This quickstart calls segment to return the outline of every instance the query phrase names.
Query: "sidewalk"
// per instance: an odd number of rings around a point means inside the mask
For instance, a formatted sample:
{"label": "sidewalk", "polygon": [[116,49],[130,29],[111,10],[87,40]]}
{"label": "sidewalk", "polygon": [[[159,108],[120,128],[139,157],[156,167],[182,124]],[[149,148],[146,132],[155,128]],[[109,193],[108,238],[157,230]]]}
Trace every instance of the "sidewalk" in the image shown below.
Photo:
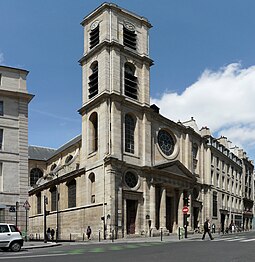
{"label": "sidewalk", "polygon": [[40,248],[44,248],[58,246],[62,245],[62,243],[49,242],[45,243],[42,241],[26,241],[28,242],[24,242],[22,249],[29,249]]}
{"label": "sidewalk", "polygon": [[[96,239],[81,241],[70,242],[68,241],[61,241],[61,239],[58,243],[49,241],[50,242],[44,243],[42,239],[42,241],[30,241],[24,242],[24,246],[21,248],[25,249],[42,248],[53,247],[63,245],[68,245],[89,244],[100,244],[119,243],[123,243],[121,244],[130,243],[141,243],[160,242],[176,242],[187,241],[193,239],[201,239],[202,235],[203,234],[196,234],[188,235],[188,238],[182,238],[179,240],[178,236],[175,234],[173,234],[169,236],[162,236],[162,241],[160,236],[154,237],[138,237],[126,238],[114,239],[113,241],[110,239],[105,240],[101,239],[99,243],[99,239],[94,238]],[[217,234],[215,234],[215,237],[220,236]]]}
{"label": "sidewalk", "polygon": [[[60,239],[58,243],[49,241],[50,242],[44,243],[43,240],[39,241],[32,241],[24,242],[24,246],[21,248],[25,249],[42,248],[53,247],[63,245],[76,245],[85,244],[83,245],[90,244],[104,244],[117,243],[121,244],[134,243],[147,243],[158,242],[162,243],[173,242],[180,242],[192,240],[201,240],[202,238],[202,234],[200,233],[196,233],[192,234],[188,234],[187,238],[185,239],[184,237],[179,240],[179,238],[177,234],[172,234],[168,236],[162,236],[162,242],[160,236],[154,237],[134,237],[126,238],[114,239],[113,241],[110,239],[105,240],[101,239],[99,243],[99,238],[93,238],[92,240],[76,241],[61,241]],[[216,233],[212,234],[214,238],[215,239],[220,238],[223,236],[230,236],[237,235],[244,232],[236,232],[226,235],[224,235]],[[208,234],[206,237],[208,238]]]}

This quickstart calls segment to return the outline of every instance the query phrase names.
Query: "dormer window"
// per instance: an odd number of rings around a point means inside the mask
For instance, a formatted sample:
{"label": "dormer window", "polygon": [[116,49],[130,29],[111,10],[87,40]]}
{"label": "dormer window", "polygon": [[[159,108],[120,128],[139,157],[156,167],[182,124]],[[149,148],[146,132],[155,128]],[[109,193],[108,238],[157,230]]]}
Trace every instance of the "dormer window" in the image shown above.
{"label": "dormer window", "polygon": [[135,75],[135,68],[132,64],[128,63],[126,63],[125,66],[124,81],[125,91],[125,95],[132,98],[136,99],[138,98],[137,91],[137,78]]}
{"label": "dormer window", "polygon": [[126,46],[134,50],[136,50],[136,42],[137,34],[135,33],[135,29],[133,25],[129,23],[125,23],[123,29],[123,42],[124,46]]}
{"label": "dormer window", "polygon": [[99,45],[99,23],[100,22],[96,21],[94,22],[93,22],[91,26],[90,39],[90,49],[91,49],[97,45],[98,43]]}
{"label": "dormer window", "polygon": [[96,61],[92,64],[91,69],[92,73],[89,77],[89,99],[93,97],[98,94],[98,62]]}

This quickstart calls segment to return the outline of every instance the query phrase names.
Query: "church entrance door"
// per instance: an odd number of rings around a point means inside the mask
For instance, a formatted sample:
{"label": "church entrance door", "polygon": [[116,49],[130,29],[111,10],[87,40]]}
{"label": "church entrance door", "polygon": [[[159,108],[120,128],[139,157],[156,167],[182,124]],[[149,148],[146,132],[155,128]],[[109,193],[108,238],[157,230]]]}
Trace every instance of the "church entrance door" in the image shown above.
{"label": "church entrance door", "polygon": [[135,224],[137,212],[138,201],[136,200],[126,200],[127,214],[127,234],[135,234]]}

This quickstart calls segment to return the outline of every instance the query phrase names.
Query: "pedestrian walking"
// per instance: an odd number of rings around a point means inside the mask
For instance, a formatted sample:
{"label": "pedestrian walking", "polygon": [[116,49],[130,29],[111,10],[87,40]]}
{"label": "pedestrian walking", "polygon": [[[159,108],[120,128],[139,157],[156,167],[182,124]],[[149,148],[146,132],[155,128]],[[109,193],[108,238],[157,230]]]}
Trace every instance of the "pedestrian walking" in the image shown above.
{"label": "pedestrian walking", "polygon": [[51,238],[51,229],[49,227],[47,230],[47,240],[50,240]]}
{"label": "pedestrian walking", "polygon": [[214,239],[211,234],[210,229],[210,221],[208,217],[204,223],[204,232],[202,238],[203,241],[207,232],[209,236],[212,241]]}
{"label": "pedestrian walking", "polygon": [[216,232],[215,227],[216,227],[215,224],[212,224],[212,233],[215,233]]}
{"label": "pedestrian walking", "polygon": [[51,239],[53,242],[54,239],[55,231],[52,227],[51,232]]}
{"label": "pedestrian walking", "polygon": [[86,234],[89,241],[90,239],[90,238],[92,231],[89,225],[86,231]]}

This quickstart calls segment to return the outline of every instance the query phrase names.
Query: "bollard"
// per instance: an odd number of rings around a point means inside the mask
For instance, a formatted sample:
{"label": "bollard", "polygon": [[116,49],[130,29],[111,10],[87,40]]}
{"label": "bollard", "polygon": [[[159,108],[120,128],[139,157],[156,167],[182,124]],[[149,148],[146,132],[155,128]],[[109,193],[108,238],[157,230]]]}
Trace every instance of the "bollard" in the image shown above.
{"label": "bollard", "polygon": [[187,238],[187,225],[184,225],[184,237]]}
{"label": "bollard", "polygon": [[162,227],[161,230],[161,242],[163,237]]}
{"label": "bollard", "polygon": [[178,229],[178,235],[180,241],[181,234],[181,230],[179,226]]}
{"label": "bollard", "polygon": [[85,241],[85,234],[83,232],[83,241]]}
{"label": "bollard", "polygon": [[100,230],[99,231],[99,243],[101,241]]}
{"label": "bollard", "polygon": [[150,228],[149,233],[150,238],[152,236],[151,232],[152,234],[152,228],[151,230]]}
{"label": "bollard", "polygon": [[114,242],[114,230],[112,230],[112,242]]}
{"label": "bollard", "polygon": [[71,241],[71,232],[70,234],[70,243]]}

